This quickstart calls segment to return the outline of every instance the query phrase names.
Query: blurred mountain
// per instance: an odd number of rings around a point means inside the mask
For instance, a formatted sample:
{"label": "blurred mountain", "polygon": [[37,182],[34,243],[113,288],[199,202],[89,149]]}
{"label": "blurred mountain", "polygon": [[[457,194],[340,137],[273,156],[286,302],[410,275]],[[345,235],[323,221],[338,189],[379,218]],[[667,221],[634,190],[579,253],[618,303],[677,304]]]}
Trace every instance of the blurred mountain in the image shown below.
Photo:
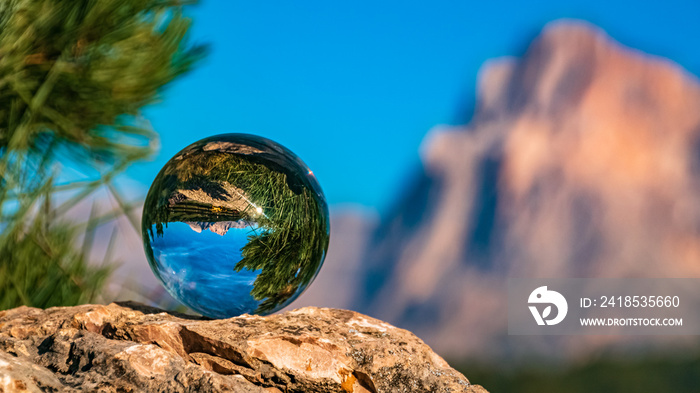
{"label": "blurred mountain", "polygon": [[[506,354],[519,341],[506,336],[505,278],[510,277],[700,277],[700,85],[697,79],[670,61],[653,57],[621,46],[596,27],[577,21],[558,21],[547,26],[522,57],[489,61],[480,72],[475,116],[467,127],[438,128],[430,132],[421,148],[423,166],[412,187],[402,194],[393,212],[386,216],[373,234],[353,280],[354,298],[346,304],[334,304],[363,312],[413,331],[444,356],[450,357],[479,356],[481,352]],[[343,288],[343,278],[337,276],[329,287]],[[587,340],[571,340],[570,345],[587,346]]]}

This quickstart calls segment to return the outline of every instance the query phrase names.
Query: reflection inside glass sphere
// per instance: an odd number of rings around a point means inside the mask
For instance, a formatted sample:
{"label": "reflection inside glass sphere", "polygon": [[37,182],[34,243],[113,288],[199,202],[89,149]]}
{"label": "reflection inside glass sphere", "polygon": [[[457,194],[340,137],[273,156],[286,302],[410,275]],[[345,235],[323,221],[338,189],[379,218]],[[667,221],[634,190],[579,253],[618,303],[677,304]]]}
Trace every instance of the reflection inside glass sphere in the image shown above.
{"label": "reflection inside glass sphere", "polygon": [[187,306],[204,315],[217,318],[225,318],[247,313],[267,314],[283,308],[300,295],[316,276],[323,262],[329,241],[328,209],[321,189],[311,170],[293,153],[275,142],[256,136],[244,134],[226,134],[204,139],[189,146],[173,157],[158,174],[147,196],[143,211],[142,228],[145,251],[151,267],[170,294]]}

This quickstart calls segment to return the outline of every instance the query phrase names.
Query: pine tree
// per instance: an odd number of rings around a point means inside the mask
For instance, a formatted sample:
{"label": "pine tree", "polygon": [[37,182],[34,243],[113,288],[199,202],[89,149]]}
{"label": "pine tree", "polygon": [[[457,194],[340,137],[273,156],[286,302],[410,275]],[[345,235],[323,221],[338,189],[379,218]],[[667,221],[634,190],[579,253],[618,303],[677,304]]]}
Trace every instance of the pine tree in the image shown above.
{"label": "pine tree", "polygon": [[[133,163],[153,155],[157,134],[143,125],[141,109],[158,99],[163,87],[190,69],[204,53],[204,47],[186,44],[191,21],[183,15],[183,6],[192,2],[160,0],[4,0],[0,7],[0,310],[24,304],[39,307],[70,305],[93,300],[100,291],[112,268],[110,262],[98,268],[87,263],[95,226],[120,214],[130,214],[131,207],[112,184],[115,177]],[[120,211],[93,213],[87,222],[71,223],[62,214],[101,187],[106,187],[120,204]],[[92,169],[101,175],[97,179],[56,185],[56,164],[59,160]],[[72,197],[55,207],[52,203],[60,192],[70,192]],[[81,246],[77,241],[81,236],[84,240]]]}

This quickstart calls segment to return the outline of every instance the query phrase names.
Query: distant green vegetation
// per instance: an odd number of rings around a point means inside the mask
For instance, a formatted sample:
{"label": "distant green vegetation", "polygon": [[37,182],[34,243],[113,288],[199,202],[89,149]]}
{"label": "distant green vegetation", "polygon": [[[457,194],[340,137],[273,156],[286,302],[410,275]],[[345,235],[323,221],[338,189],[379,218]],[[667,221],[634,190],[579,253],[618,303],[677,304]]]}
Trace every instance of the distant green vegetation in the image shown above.
{"label": "distant green vegetation", "polygon": [[[257,225],[245,246],[241,249],[243,258],[232,268],[236,271],[247,270],[262,270],[253,284],[252,296],[255,300],[262,301],[255,313],[265,314],[273,311],[295,295],[299,289],[311,281],[320,267],[329,239],[325,204],[306,180],[294,172],[295,163],[290,160],[286,165],[281,165],[268,157],[279,157],[279,153],[269,150],[253,153],[237,153],[215,150],[203,151],[205,142],[199,142],[174,157],[161,171],[147,197],[143,217],[143,230],[152,236],[163,236],[163,228],[168,222],[181,221],[210,222],[243,220]],[[217,207],[207,203],[188,200],[173,202],[178,190],[200,190],[217,200],[243,202],[240,209]],[[241,195],[230,195],[225,184],[238,190]],[[152,259],[153,255],[148,239],[144,239],[146,249]]]}
{"label": "distant green vegetation", "polygon": [[[202,54],[203,47],[185,45],[185,38],[191,22],[182,15],[182,4],[193,2],[160,0],[5,0],[0,3],[0,309],[24,305],[43,307],[75,304],[92,300],[102,293],[103,284],[114,266],[108,251],[103,264],[96,266],[88,263],[97,226],[125,214],[133,223],[132,206],[113,184],[114,178],[131,164],[152,155],[157,135],[141,118],[141,108],[157,99],[162,88],[189,69]],[[94,211],[85,222],[73,223],[64,214],[101,188],[109,190],[120,207],[112,211]],[[60,163],[97,175],[76,180],[62,174]]]}
{"label": "distant green vegetation", "polygon": [[501,365],[489,366],[468,364],[460,367],[456,362],[452,363],[474,383],[484,386],[489,392],[510,393],[531,393],[554,392],[579,393],[602,392],[654,392],[694,393],[700,391],[700,354],[687,357],[679,352],[679,358],[674,358],[648,355],[640,358],[616,359],[599,359],[580,365],[565,367],[548,367],[536,365],[509,370]]}

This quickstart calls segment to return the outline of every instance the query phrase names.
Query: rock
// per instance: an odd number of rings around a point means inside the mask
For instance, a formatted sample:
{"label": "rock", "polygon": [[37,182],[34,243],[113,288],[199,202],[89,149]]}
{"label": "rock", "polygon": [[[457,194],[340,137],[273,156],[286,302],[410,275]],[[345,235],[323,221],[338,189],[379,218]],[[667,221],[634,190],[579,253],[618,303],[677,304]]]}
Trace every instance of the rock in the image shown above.
{"label": "rock", "polygon": [[250,209],[250,202],[244,191],[236,187],[225,181],[216,184],[219,188],[214,192],[211,190],[204,190],[200,188],[188,189],[181,189],[177,190],[169,197],[168,202],[171,206],[191,204],[192,205],[204,205],[210,208],[218,208],[236,212],[244,212]]}
{"label": "rock", "polygon": [[165,392],[424,392],[487,392],[481,387],[470,383],[412,333],[352,311],[309,307],[266,317],[245,315],[225,320],[212,320],[173,313],[131,302],[116,304],[50,308],[46,310],[23,307],[0,312],[0,392],[77,391],[128,392],[144,391]]}
{"label": "rock", "polygon": [[221,236],[224,236],[230,229],[235,228],[247,228],[252,227],[257,224],[249,222],[245,220],[239,220],[237,221],[228,221],[206,222],[186,222],[195,233],[200,233],[204,230],[208,230]]}

